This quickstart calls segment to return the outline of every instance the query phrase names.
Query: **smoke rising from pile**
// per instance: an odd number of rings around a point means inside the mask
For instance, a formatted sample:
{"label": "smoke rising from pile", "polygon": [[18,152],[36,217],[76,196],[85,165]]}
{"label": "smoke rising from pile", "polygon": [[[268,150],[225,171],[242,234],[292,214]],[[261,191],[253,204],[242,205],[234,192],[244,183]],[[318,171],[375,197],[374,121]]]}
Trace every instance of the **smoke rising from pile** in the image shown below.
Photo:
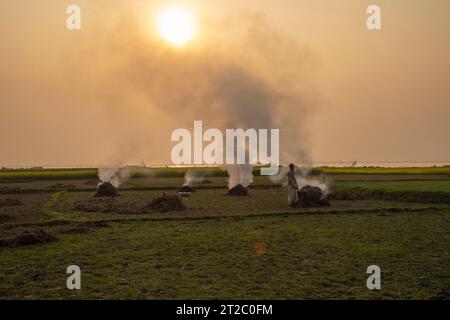
{"label": "smoke rising from pile", "polygon": [[323,175],[319,178],[304,176],[301,175],[296,177],[297,185],[298,183],[299,189],[300,189],[307,185],[315,187],[319,187],[323,193],[323,197],[327,196],[329,192],[329,186],[327,181],[325,177]]}
{"label": "smoke rising from pile", "polygon": [[[296,175],[296,179],[299,189],[307,185],[319,187],[323,191],[324,196],[328,195],[329,191],[329,186],[326,177],[322,175],[318,177],[310,176],[311,168],[305,167],[301,167],[295,166]],[[286,166],[281,166],[277,175],[270,176],[270,180],[274,183],[283,185],[285,188],[287,185],[287,174],[290,169]]]}
{"label": "smoke rising from pile", "polygon": [[246,188],[253,182],[253,176],[252,171],[253,169],[252,165],[246,164],[241,165],[228,165],[221,168],[228,173],[229,178],[228,179],[228,188],[231,189],[239,184]]}
{"label": "smoke rising from pile", "polygon": [[98,169],[98,176],[100,181],[100,185],[102,183],[108,182],[111,183],[114,187],[119,188],[121,184],[125,182],[129,179],[131,175],[130,171],[126,168],[121,168],[117,167],[115,168],[107,167],[109,168],[103,167]]}
{"label": "smoke rising from pile", "polygon": [[205,180],[206,174],[205,172],[201,171],[194,171],[191,170],[187,171],[184,178],[185,180],[183,186],[188,186],[190,187],[195,186],[201,184]]}

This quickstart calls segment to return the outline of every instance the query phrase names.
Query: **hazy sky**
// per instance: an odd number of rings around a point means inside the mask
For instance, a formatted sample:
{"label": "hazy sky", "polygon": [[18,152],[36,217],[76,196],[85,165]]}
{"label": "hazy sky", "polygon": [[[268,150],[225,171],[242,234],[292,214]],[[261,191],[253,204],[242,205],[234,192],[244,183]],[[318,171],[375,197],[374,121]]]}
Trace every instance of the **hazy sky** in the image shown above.
{"label": "hazy sky", "polygon": [[[159,1],[53,0],[0,0],[0,166],[21,165],[95,165],[105,163],[168,163],[171,149],[170,133],[175,128],[188,126],[197,117],[203,117],[206,127],[238,125],[243,126],[273,125],[282,128],[281,147],[297,153],[305,153],[315,161],[405,162],[450,161],[450,0],[371,0],[226,0]],[[184,50],[173,51],[155,35],[154,20],[161,8],[178,4],[191,10],[199,20],[199,34]],[[369,31],[366,27],[366,7],[376,3],[382,8],[382,31]],[[66,6],[78,3],[82,13],[82,29],[77,31],[66,30]]]}

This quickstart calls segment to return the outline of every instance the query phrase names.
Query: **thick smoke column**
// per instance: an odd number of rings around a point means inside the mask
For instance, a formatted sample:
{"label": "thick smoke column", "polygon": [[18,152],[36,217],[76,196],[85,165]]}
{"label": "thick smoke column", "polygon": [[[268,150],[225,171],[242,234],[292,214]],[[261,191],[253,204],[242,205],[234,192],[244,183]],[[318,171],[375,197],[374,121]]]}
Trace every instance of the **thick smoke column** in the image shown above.
{"label": "thick smoke column", "polygon": [[228,165],[222,168],[227,172],[229,177],[228,180],[228,188],[231,189],[236,186],[240,184],[242,186],[246,188],[253,182],[252,166],[248,164],[244,164],[242,165]]}
{"label": "thick smoke column", "polygon": [[[214,127],[222,130],[230,128],[280,129],[280,159],[286,158],[286,161],[300,161],[304,157],[307,138],[304,125],[307,120],[313,94],[310,89],[308,78],[311,59],[308,50],[269,25],[265,20],[258,17],[246,17],[246,23],[218,26],[210,26],[206,23],[201,27],[208,31],[200,43],[182,50],[175,50],[167,46],[158,39],[151,39],[143,36],[132,22],[121,26],[109,37],[109,41],[102,56],[109,56],[118,62],[115,68],[107,68],[98,93],[105,93],[110,110],[134,109],[125,106],[140,97],[140,104],[145,105],[156,114],[164,115],[166,124],[175,128],[190,128],[194,120],[203,120],[208,127]],[[165,145],[159,141],[157,154],[171,155],[168,148],[167,153],[159,151]],[[234,30],[228,34],[224,32],[230,28]],[[158,125],[165,123],[158,120]],[[166,141],[170,148],[170,141]]]}
{"label": "thick smoke column", "polygon": [[[171,164],[170,153],[173,146],[170,135],[176,128],[191,128],[194,120],[202,120],[205,126],[222,130],[229,128],[280,129],[280,162],[299,161],[304,156],[308,138],[305,127],[318,94],[312,89],[315,58],[307,48],[281,31],[273,27],[260,15],[233,12],[233,16],[199,16],[199,36],[182,49],[172,47],[155,35],[146,15],[131,9],[128,1],[119,1],[121,5],[112,6],[105,11],[105,6],[99,4],[95,19],[90,22],[88,31],[80,33],[75,42],[64,34],[65,46],[57,46],[59,51],[53,52],[55,59],[41,59],[51,66],[43,65],[47,79],[42,79],[42,70],[35,74],[27,70],[27,77],[38,78],[36,88],[49,90],[51,110],[60,111],[60,106],[65,105],[65,111],[77,118],[73,125],[84,123],[81,127],[86,129],[76,134],[77,140],[81,135],[86,140],[81,151],[72,156],[74,162],[88,154],[95,162],[132,164],[143,160],[156,164]],[[89,139],[92,135],[91,131],[95,132],[96,140]],[[72,136],[76,130],[65,130]],[[44,91],[40,96],[46,96],[48,91]]]}

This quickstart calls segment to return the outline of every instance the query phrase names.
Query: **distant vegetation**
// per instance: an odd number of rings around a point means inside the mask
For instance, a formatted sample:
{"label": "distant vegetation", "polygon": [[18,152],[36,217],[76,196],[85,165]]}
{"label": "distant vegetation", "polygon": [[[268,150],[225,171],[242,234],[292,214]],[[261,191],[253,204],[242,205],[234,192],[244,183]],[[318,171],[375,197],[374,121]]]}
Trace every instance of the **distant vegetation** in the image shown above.
{"label": "distant vegetation", "polygon": [[16,170],[4,170],[0,171],[0,181],[4,180],[8,181],[27,180],[62,180],[85,179],[90,179],[97,178],[97,169],[44,169],[40,170],[22,169],[18,169]]}
{"label": "distant vegetation", "polygon": [[[4,169],[0,170],[0,181],[37,180],[64,180],[93,179],[97,179],[97,169],[93,168],[86,168],[82,169]],[[311,173],[316,175],[321,174],[420,174],[446,174],[450,175],[450,167],[444,167],[414,168],[391,168],[369,167],[360,167],[356,168],[350,167],[326,167],[314,168]],[[130,167],[131,175],[132,178],[152,177],[183,177],[188,170],[192,170],[204,172],[206,176],[213,177],[227,177],[226,172],[216,167],[200,167],[190,168],[186,167],[178,168],[169,167],[153,168]],[[253,174],[256,176],[260,175],[260,167],[254,167]]]}
{"label": "distant vegetation", "polygon": [[[9,169],[0,171],[0,181],[5,180],[3,181],[38,180],[67,180],[90,179],[98,179],[97,169],[93,168],[87,168],[85,169],[42,169],[38,170],[32,169]],[[130,167],[130,173],[132,178],[155,177],[184,177],[187,170],[204,171],[206,176],[217,177],[225,177],[227,173],[219,168],[171,168],[167,167],[155,168],[150,168]],[[259,174],[259,169],[255,168],[254,173],[255,175]]]}
{"label": "distant vegetation", "polygon": [[419,167],[397,168],[369,167],[321,167],[314,170],[316,172],[334,174],[450,174],[450,166],[445,166],[441,167]]}

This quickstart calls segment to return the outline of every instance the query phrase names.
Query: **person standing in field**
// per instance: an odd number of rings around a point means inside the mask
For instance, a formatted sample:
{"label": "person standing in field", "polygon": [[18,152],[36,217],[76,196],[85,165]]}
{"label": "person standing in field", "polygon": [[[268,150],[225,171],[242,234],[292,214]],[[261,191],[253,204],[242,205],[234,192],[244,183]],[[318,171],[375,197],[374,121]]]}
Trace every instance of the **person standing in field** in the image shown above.
{"label": "person standing in field", "polygon": [[289,167],[289,171],[287,175],[288,181],[288,199],[289,207],[294,207],[295,205],[298,201],[298,186],[295,175],[295,168],[294,164],[290,164]]}

